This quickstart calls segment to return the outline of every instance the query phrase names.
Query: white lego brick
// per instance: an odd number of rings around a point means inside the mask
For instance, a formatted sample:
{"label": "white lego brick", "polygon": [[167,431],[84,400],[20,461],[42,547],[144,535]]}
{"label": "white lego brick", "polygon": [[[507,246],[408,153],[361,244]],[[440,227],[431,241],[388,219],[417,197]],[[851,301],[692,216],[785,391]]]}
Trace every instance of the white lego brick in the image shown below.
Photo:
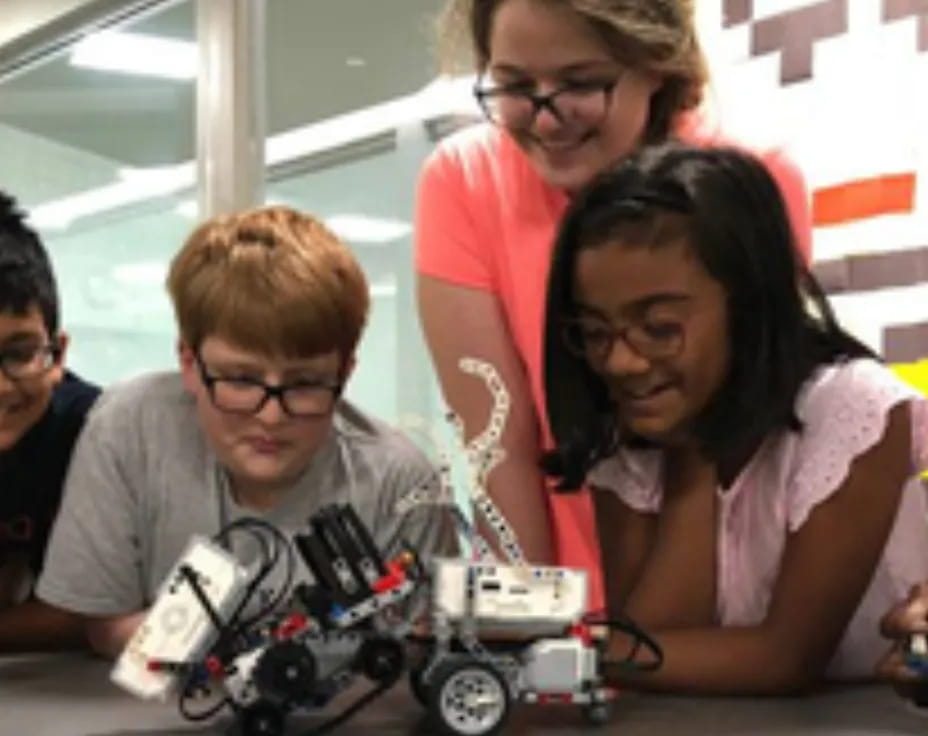
{"label": "white lego brick", "polygon": [[119,657],[111,673],[112,682],[142,699],[165,699],[176,685],[177,674],[169,671],[152,671],[149,667],[150,661],[189,662],[202,656],[216,639],[217,631],[189,583],[180,573],[181,565],[187,565],[196,573],[206,597],[223,620],[235,609],[242,600],[249,578],[248,570],[230,553],[206,538],[193,537],[181,558],[161,585],[158,596],[141,624]]}
{"label": "white lego brick", "polygon": [[596,652],[577,638],[560,638],[556,639],[543,639],[532,644],[523,655],[522,684],[524,689],[544,693],[570,693],[578,690],[584,682],[592,680],[596,675]]}
{"label": "white lego brick", "polygon": [[433,596],[435,608],[453,620],[459,620],[471,615],[479,624],[512,625],[519,628],[554,627],[568,625],[582,618],[586,609],[587,597],[587,580],[585,571],[568,568],[472,563],[462,560],[436,559]]}

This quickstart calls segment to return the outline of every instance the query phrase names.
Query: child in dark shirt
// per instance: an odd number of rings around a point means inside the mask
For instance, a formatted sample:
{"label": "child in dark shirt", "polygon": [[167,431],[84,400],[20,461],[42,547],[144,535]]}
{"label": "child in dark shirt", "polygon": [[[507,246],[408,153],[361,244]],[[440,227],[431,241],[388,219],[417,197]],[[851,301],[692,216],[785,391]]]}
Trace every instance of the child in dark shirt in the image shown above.
{"label": "child in dark shirt", "polygon": [[50,529],[60,502],[63,485],[73,445],[99,389],[64,369],[67,335],[59,330],[59,310],[56,284],[47,253],[36,233],[26,225],[14,199],[0,191],[0,652],[55,648],[80,641],[78,626],[71,616],[34,599],[31,588],[41,569]]}

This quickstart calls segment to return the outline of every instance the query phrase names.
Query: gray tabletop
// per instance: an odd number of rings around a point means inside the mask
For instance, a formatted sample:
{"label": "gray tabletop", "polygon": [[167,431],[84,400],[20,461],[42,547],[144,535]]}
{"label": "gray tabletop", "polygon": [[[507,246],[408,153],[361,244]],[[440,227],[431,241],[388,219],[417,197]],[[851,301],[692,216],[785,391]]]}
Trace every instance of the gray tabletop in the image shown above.
{"label": "gray tabletop", "polygon": [[[736,699],[690,698],[626,694],[619,699],[612,724],[602,728],[584,726],[577,711],[567,707],[523,706],[513,716],[506,733],[550,736],[672,734],[725,736],[748,734],[766,736],[797,734],[862,736],[866,734],[928,734],[928,718],[894,696],[888,689],[874,686],[841,688],[807,698]],[[234,733],[228,718],[208,724],[192,724],[182,720],[173,704],[142,703],[124,694],[108,682],[108,664],[79,655],[0,658],[0,736],[151,736],[220,735]],[[377,733],[399,735],[428,733],[421,710],[403,685],[399,685],[334,733],[346,736]],[[299,736],[321,720],[296,719],[292,733]]]}

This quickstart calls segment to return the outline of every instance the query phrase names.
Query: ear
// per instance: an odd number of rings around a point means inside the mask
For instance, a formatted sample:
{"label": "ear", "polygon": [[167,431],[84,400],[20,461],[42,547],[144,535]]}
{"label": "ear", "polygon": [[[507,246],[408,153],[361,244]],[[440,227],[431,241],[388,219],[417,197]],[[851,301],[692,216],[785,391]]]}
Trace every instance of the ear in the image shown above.
{"label": "ear", "polygon": [[56,385],[64,379],[67,353],[70,341],[69,335],[65,331],[60,331],[57,335],[54,341],[58,350],[58,359],[51,373],[51,379]]}
{"label": "ear", "polygon": [[200,378],[193,349],[186,344],[181,338],[177,343],[177,351],[180,371],[183,383],[187,391],[191,393],[195,393],[200,383]]}
{"label": "ear", "polygon": [[357,364],[356,355],[353,353],[345,359],[342,371],[342,385],[347,384]]}
{"label": "ear", "polygon": [[59,354],[59,364],[63,366],[66,362],[67,351],[70,343],[70,338],[68,333],[60,330],[55,341]]}

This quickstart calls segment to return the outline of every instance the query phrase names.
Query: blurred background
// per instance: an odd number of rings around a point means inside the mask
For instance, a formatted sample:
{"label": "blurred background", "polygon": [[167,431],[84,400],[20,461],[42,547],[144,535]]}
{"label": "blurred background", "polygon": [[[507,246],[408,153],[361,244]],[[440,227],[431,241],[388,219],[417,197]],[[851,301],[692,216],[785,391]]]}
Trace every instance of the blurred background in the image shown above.
{"label": "blurred background", "polygon": [[[71,363],[80,374],[105,384],[147,369],[173,367],[175,330],[163,282],[169,260],[198,219],[203,187],[197,164],[197,38],[210,31],[198,26],[197,0],[3,0],[0,9],[0,185],[20,198],[51,250],[60,281],[65,325],[73,337]],[[697,0],[700,27],[714,77],[706,98],[710,120],[731,136],[765,147],[783,147],[807,176],[815,221],[814,264],[847,325],[917,382],[928,347],[928,42],[928,3],[918,0]],[[250,103],[260,113],[266,138],[260,195],[265,201],[291,204],[321,217],[354,248],[371,282],[374,308],[348,395],[365,408],[396,424],[428,430],[444,412],[415,316],[412,270],[412,213],[417,169],[441,136],[478,119],[467,78],[439,78],[431,29],[442,0],[265,0],[262,23],[248,30],[260,39],[259,92]],[[216,129],[238,125],[235,109],[212,108],[208,123]]]}

